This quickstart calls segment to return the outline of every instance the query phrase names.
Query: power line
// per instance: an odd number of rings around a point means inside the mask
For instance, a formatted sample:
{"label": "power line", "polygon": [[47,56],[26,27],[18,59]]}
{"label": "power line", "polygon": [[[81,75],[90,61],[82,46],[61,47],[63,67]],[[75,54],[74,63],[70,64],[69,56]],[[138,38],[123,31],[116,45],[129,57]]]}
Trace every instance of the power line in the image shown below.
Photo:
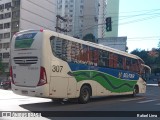
{"label": "power line", "polygon": [[[159,17],[160,17],[160,15],[155,15],[157,16],[151,16],[146,18],[142,18],[135,20],[130,21],[122,23],[121,23],[117,25],[123,25],[129,24],[133,23],[140,22],[147,20],[153,19]],[[118,24],[115,24],[112,25],[116,25]]]}
{"label": "power line", "polygon": [[146,37],[140,37],[128,38],[129,39],[147,39],[156,38],[160,38],[160,36],[150,36]]}

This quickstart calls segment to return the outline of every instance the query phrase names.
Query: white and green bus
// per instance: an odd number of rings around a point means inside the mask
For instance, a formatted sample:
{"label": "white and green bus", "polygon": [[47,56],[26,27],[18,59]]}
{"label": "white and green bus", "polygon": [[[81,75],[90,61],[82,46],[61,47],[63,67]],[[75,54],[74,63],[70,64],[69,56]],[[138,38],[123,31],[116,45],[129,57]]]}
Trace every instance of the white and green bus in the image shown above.
{"label": "white and green bus", "polygon": [[12,83],[12,89],[14,93],[21,95],[39,97],[55,99],[66,99],[77,98],[80,103],[87,103],[92,96],[102,96],[135,94],[140,93],[145,93],[146,89],[146,84],[145,80],[148,75],[150,71],[150,68],[144,64],[143,60],[137,56],[105,46],[85,41],[65,35],[51,31],[47,30],[27,30],[16,33],[13,37],[11,41],[11,64],[10,71]]}

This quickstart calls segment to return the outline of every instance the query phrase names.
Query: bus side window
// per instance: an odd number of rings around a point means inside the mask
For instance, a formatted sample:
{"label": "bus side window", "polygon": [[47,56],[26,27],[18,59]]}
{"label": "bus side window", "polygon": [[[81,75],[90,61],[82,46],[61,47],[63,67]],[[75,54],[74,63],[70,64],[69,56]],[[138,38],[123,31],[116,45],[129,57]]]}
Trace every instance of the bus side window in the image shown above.
{"label": "bus side window", "polygon": [[112,68],[113,68],[114,64],[114,54],[113,53],[109,53],[109,67]]}
{"label": "bus side window", "polygon": [[50,39],[51,49],[54,56],[56,56],[55,49],[55,47],[54,47],[56,43],[55,39],[57,38],[55,36],[51,36]]}
{"label": "bus side window", "polygon": [[122,69],[123,69],[123,57],[120,55],[118,55],[118,62],[117,60],[118,64],[117,62],[117,68]]}
{"label": "bus side window", "polygon": [[126,57],[123,57],[123,69],[126,70]]}
{"label": "bus side window", "polygon": [[130,70],[131,64],[131,59],[130,58],[126,58],[126,69],[129,70]]}
{"label": "bus side window", "polygon": [[99,50],[99,55],[98,66],[103,67],[105,63],[104,63],[102,54],[102,50]]}
{"label": "bus side window", "polygon": [[114,61],[113,59],[114,63],[114,68],[117,68],[118,66],[118,55],[116,54],[114,54]]}
{"label": "bus side window", "polygon": [[140,73],[140,68],[138,64],[138,60],[134,59],[133,58],[132,63],[133,71],[137,73]]}

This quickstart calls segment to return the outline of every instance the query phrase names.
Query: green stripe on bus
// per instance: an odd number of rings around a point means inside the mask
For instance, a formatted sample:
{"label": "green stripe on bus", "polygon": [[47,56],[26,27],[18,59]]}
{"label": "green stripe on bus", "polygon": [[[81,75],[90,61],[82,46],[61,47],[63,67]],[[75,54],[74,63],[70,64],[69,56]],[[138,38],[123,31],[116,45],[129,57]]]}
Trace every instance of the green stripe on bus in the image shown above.
{"label": "green stripe on bus", "polygon": [[97,82],[101,85],[108,90],[112,92],[120,93],[123,92],[129,92],[133,91],[133,89],[135,85],[137,82],[137,80],[125,80],[111,76],[111,75],[105,73],[94,71],[75,71],[72,73],[75,78],[76,78],[77,82],[78,82],[86,80],[93,80]]}

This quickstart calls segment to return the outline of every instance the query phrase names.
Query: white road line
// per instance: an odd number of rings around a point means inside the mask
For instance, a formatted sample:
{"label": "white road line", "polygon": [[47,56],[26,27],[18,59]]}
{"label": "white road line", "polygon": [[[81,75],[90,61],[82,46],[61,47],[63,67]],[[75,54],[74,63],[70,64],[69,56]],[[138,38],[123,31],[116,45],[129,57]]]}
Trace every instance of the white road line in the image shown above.
{"label": "white road line", "polygon": [[160,103],[156,104],[154,105],[160,105]]}
{"label": "white road line", "polygon": [[134,98],[130,99],[120,100],[120,101],[124,102],[137,100],[144,99],[146,97],[141,97],[143,98]]}
{"label": "white road line", "polygon": [[139,103],[146,103],[150,102],[157,101],[157,99],[152,99],[154,100],[149,100],[138,102]]}

